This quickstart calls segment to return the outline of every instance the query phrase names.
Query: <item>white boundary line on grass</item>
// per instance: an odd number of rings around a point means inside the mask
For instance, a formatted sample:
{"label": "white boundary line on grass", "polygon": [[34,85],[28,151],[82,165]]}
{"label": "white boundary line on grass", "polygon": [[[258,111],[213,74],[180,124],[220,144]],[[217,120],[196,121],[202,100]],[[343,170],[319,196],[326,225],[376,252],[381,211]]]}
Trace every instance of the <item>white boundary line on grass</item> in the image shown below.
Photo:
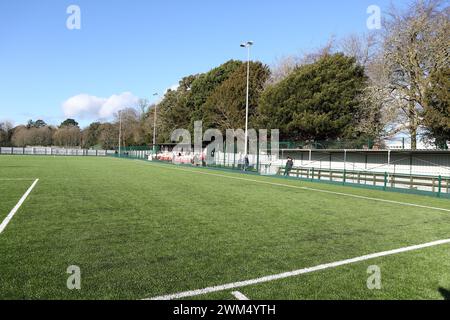
{"label": "white boundary line on grass", "polygon": [[233,293],[232,291],[232,295],[237,299],[242,301],[246,301],[250,300],[250,299],[240,292],[238,291],[234,291]]}
{"label": "white boundary line on grass", "polygon": [[293,271],[249,280],[231,283],[217,286],[209,287],[203,289],[188,291],[167,295],[157,297],[143,300],[169,300],[187,298],[212,293],[264,283],[273,281],[297,276],[322,270],[329,269],[373,259],[422,249],[446,244],[450,244],[450,239],[446,239],[423,244],[376,253],[339,261]]}
{"label": "white boundary line on grass", "polygon": [[3,221],[0,225],[0,234],[2,233],[13,217],[27,198],[32,191],[36,185],[38,183],[39,179],[36,179],[26,192],[4,220]]}
{"label": "white boundary line on grass", "polygon": [[400,205],[442,211],[446,212],[450,212],[450,209],[441,208],[422,205],[392,200],[383,199],[363,196],[332,191],[320,189],[292,185],[272,182],[262,180],[258,180],[245,178],[226,175],[207,172],[196,170],[192,170],[153,164],[149,162],[145,163],[150,164],[156,167],[165,168],[169,170],[175,170],[206,175],[214,176],[231,179],[258,183],[263,184],[283,187],[324,193],[349,197],[366,200],[376,201],[381,202]]}
{"label": "white boundary line on grass", "polygon": [[0,178],[0,181],[33,181],[36,179],[34,178]]}

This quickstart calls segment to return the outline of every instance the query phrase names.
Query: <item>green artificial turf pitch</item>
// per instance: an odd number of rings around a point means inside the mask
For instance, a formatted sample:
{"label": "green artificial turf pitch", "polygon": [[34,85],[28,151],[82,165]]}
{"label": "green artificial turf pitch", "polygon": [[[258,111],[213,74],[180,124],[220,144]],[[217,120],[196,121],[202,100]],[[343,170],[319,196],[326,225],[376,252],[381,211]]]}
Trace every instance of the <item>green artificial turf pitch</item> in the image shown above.
{"label": "green artificial turf pitch", "polygon": [[[450,201],[436,198],[290,180],[200,169],[113,158],[0,156],[0,222],[4,219],[37,177],[40,181],[0,236],[0,299],[142,299],[262,277],[388,250],[450,238],[450,212],[288,187],[283,185],[298,186],[449,209]],[[450,295],[450,244],[375,259],[289,278],[236,289],[251,299],[448,299]],[[368,290],[367,285],[367,267],[378,265],[382,273],[382,290]],[[67,290],[67,268],[73,264],[81,268],[81,290]],[[192,299],[235,299],[228,290],[194,297]]]}

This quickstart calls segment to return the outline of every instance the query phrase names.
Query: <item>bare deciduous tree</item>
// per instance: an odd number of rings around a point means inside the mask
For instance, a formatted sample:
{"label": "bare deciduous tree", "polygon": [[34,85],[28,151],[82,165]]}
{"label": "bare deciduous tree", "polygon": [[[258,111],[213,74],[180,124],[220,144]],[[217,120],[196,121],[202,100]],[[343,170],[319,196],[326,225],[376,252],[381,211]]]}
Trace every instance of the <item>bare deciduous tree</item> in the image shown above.
{"label": "bare deciduous tree", "polygon": [[375,57],[379,52],[379,43],[378,34],[374,33],[369,33],[360,35],[354,34],[347,37],[342,40],[340,44],[339,48],[345,55],[353,57],[356,59],[357,63],[365,67],[373,61]]}
{"label": "bare deciduous tree", "polygon": [[[122,140],[121,142],[122,146],[126,146],[141,145],[144,143],[144,132],[142,129],[142,120],[145,114],[133,108],[128,108],[121,111],[120,114],[122,125]],[[115,121],[118,126],[119,123],[119,116],[118,112],[115,116]]]}
{"label": "bare deciduous tree", "polygon": [[285,56],[277,59],[271,67],[271,76],[266,84],[271,85],[278,83],[287,77],[290,73],[294,71],[296,67],[300,64],[301,60],[300,57],[292,56]]}
{"label": "bare deciduous tree", "polygon": [[3,121],[1,122],[0,123],[0,146],[9,146],[10,144],[10,133],[13,127],[11,123],[7,121]]}
{"label": "bare deciduous tree", "polygon": [[20,147],[25,147],[27,144],[27,130],[26,126],[19,126],[15,128],[14,129],[13,134],[11,140],[13,146]]}
{"label": "bare deciduous tree", "polygon": [[114,124],[109,123],[105,123],[100,126],[100,131],[99,142],[104,149],[112,149],[118,146],[118,140],[119,133],[118,126]]}
{"label": "bare deciduous tree", "polygon": [[75,147],[80,146],[81,142],[81,132],[79,127],[75,126],[64,126],[57,129],[53,136],[54,144],[64,147]]}
{"label": "bare deciduous tree", "polygon": [[315,62],[325,55],[329,55],[335,52],[336,46],[336,42],[334,37],[331,37],[324,46],[315,49],[298,55],[290,55],[281,57],[277,59],[270,69],[271,71],[271,75],[266,84],[267,85],[273,85],[278,83],[284,79],[295,70],[299,66],[307,64],[311,64]]}
{"label": "bare deciduous tree", "polygon": [[436,0],[417,0],[405,11],[400,11],[394,8],[389,13],[389,17],[385,22],[383,40],[383,70],[385,74],[381,78],[387,81],[383,89],[388,91],[388,97],[391,97],[397,109],[400,122],[404,129],[408,130],[411,137],[411,145],[414,150],[417,146],[417,137],[422,121],[423,111],[428,107],[425,97],[425,93],[430,84],[430,74],[442,68],[448,68],[449,60],[450,36],[449,9],[443,5],[446,1]]}

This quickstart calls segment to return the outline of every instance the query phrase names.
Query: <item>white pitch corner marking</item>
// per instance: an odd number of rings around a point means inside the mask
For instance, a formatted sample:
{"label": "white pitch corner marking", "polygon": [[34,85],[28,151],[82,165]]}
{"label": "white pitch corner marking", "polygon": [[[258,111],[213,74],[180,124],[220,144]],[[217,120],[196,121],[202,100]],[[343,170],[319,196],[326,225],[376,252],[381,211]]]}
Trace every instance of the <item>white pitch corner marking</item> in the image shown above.
{"label": "white pitch corner marking", "polygon": [[233,291],[232,294],[235,298],[242,301],[246,301],[250,300],[250,299],[240,292],[238,291]]}
{"label": "white pitch corner marking", "polygon": [[38,183],[39,179],[36,179],[26,192],[4,220],[3,221],[0,225],[0,234],[2,233],[11,220],[22,205],[25,201],[36,185]]}
{"label": "white pitch corner marking", "polygon": [[373,259],[422,249],[446,244],[450,244],[450,239],[445,239],[418,245],[410,246],[392,250],[375,253],[349,259],[329,263],[316,266],[273,275],[266,276],[259,278],[210,287],[191,291],[187,291],[178,293],[161,296],[143,300],[170,300],[179,299],[197,296],[234,289],[245,287],[249,286],[297,276],[318,271],[329,269]]}

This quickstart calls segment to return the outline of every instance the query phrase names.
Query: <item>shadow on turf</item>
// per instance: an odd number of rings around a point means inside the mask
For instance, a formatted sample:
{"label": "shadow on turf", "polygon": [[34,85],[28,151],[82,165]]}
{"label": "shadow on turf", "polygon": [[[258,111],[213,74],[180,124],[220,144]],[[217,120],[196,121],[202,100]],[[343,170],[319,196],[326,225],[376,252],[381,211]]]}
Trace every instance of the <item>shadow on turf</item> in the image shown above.
{"label": "shadow on turf", "polygon": [[443,288],[439,288],[439,291],[442,296],[444,299],[445,300],[449,300],[450,302],[450,290],[445,289]]}

